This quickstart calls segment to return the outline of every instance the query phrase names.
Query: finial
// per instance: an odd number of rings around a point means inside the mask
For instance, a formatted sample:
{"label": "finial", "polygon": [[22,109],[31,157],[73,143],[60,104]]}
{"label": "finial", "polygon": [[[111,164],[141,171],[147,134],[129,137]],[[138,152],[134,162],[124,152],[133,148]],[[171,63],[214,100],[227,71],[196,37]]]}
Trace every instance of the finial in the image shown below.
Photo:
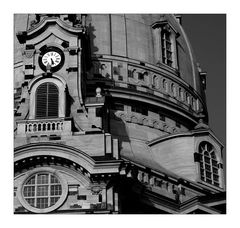
{"label": "finial", "polygon": [[97,88],[96,89],[96,97],[102,97],[101,92],[101,88],[99,87]]}

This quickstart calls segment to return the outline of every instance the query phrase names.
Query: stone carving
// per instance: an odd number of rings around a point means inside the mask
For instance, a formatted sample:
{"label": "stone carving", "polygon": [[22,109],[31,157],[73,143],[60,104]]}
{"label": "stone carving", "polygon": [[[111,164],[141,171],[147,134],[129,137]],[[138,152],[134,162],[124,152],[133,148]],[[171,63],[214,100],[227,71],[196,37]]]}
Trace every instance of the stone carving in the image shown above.
{"label": "stone carving", "polygon": [[32,58],[35,52],[35,49],[30,49],[32,50],[25,50],[24,53],[27,59],[28,58]]}
{"label": "stone carving", "polygon": [[93,62],[93,65],[92,72],[95,78],[96,77],[110,79],[111,77],[111,62]]}
{"label": "stone carving", "polygon": [[[153,89],[165,94],[175,99],[179,102],[181,102],[196,111],[198,111],[197,106],[192,104],[196,104],[196,98],[191,94],[175,82],[164,77],[162,75],[154,74],[153,75],[144,69],[139,67],[134,67],[130,65],[128,65],[128,82],[133,84],[136,85],[142,86],[146,86]],[[190,100],[191,98],[192,102],[188,102],[188,101],[184,99],[184,94],[185,94],[188,93],[189,99]]]}
{"label": "stone carving", "polygon": [[91,189],[91,191],[93,195],[97,195],[101,193],[102,192],[102,188],[99,186],[92,186]]}
{"label": "stone carving", "polygon": [[100,73],[103,77],[108,78],[110,78],[110,74],[111,66],[109,63],[102,63],[100,66]]}
{"label": "stone carving", "polygon": [[128,172],[126,175],[128,176],[128,174],[133,172],[133,170],[134,168],[137,173],[137,175],[131,175],[131,177],[137,180],[146,186],[151,188],[155,188],[156,190],[165,191],[167,195],[176,200],[177,202],[182,201],[182,197],[184,194],[185,189],[180,185],[182,184],[174,184],[168,181],[169,180],[164,180],[158,177],[152,175],[142,170],[140,170],[136,167],[132,167]]}
{"label": "stone carving", "polygon": [[113,117],[115,120],[119,120],[120,119],[125,122],[128,122],[137,124],[141,124],[145,126],[152,127],[159,130],[169,133],[176,133],[180,130],[178,128],[174,127],[171,126],[164,122],[160,120],[157,120],[153,118],[140,114],[130,113],[123,111],[118,111],[114,113]]}

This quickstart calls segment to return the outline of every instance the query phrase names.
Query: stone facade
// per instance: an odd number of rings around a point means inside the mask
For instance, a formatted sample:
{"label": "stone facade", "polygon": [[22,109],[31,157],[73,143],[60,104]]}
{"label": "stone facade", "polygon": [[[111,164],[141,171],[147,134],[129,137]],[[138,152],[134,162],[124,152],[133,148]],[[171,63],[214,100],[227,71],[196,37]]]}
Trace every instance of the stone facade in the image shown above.
{"label": "stone facade", "polygon": [[14,213],[207,213],[225,213],[225,184],[223,178],[223,165],[222,150],[223,146],[208,127],[208,117],[205,96],[206,75],[201,70],[195,59],[191,47],[177,15],[149,15],[43,14],[15,15],[15,25],[16,37],[15,41],[14,90],[14,147]]}

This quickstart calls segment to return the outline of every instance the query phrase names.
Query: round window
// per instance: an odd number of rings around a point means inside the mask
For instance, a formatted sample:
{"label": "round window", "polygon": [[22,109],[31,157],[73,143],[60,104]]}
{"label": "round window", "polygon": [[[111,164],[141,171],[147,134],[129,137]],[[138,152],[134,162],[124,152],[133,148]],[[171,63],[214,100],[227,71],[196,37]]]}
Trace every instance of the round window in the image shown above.
{"label": "round window", "polygon": [[25,208],[33,212],[40,213],[45,213],[53,210],[60,206],[63,202],[66,196],[66,187],[61,178],[53,172],[42,171],[40,172],[36,172],[28,176],[25,180],[22,185],[20,196],[19,198]]}

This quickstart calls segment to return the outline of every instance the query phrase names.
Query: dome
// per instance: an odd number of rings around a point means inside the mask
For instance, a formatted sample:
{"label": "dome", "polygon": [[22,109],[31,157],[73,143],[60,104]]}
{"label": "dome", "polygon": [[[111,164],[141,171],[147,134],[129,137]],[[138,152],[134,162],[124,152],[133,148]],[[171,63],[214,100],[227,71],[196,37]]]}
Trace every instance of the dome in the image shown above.
{"label": "dome", "polygon": [[[199,78],[199,74],[197,64],[192,51],[190,44],[184,31],[178,19],[173,15],[165,15],[141,14],[137,15],[133,14],[121,15],[107,15],[101,14],[99,15],[90,15],[87,17],[88,29],[91,39],[91,52],[95,55],[111,55],[126,58],[130,61],[140,61],[153,67],[157,65],[161,69],[167,70],[173,73],[172,75],[182,79],[198,93],[201,94],[201,86]],[[168,69],[161,64],[163,61],[160,55],[161,50],[160,30],[164,28],[168,29],[171,34],[172,49],[174,61],[172,65],[172,69]],[[112,29],[108,30],[111,25]]]}
{"label": "dome", "polygon": [[[181,213],[178,203],[189,203],[192,198],[213,193],[221,193],[224,189],[222,151],[223,146],[208,127],[208,117],[205,96],[205,74],[201,70],[195,58],[190,44],[181,24],[181,17],[177,15],[150,14],[18,14],[15,16],[14,95],[14,115],[15,119],[14,144],[16,200],[15,209],[20,212],[46,213],[56,211],[88,210],[95,211],[106,209],[110,212],[121,212],[128,211],[127,207],[142,198],[142,193],[154,200],[151,211],[159,210],[169,213]],[[35,194],[39,186],[34,181],[42,178],[53,181],[46,181],[46,188],[51,185],[56,186],[57,190],[46,194],[44,201]],[[162,196],[175,203],[169,212],[168,204],[162,206]],[[126,203],[127,208],[118,208],[115,203],[119,201]],[[185,189],[182,193],[176,189]],[[138,211],[137,205],[132,210]],[[139,186],[144,190],[138,192]]]}
{"label": "dome", "polygon": [[[152,14],[125,14],[113,15],[96,14],[92,15],[88,15],[86,19],[88,36],[90,40],[91,64],[91,68],[87,73],[89,79],[95,82],[97,77],[98,83],[102,82],[106,79],[113,79],[115,89],[127,88],[132,92],[137,91],[146,98],[147,95],[154,97],[159,106],[168,112],[178,115],[186,117],[187,123],[184,125],[192,127],[198,123],[198,119],[202,118],[208,121],[204,90],[205,78],[198,65],[195,58],[190,44],[177,16],[160,14],[156,15]],[[111,92],[116,93],[112,87]],[[101,85],[105,87],[107,83]],[[137,97],[135,101],[140,101]],[[145,99],[145,104],[149,102]],[[89,86],[88,91],[92,90]]]}

